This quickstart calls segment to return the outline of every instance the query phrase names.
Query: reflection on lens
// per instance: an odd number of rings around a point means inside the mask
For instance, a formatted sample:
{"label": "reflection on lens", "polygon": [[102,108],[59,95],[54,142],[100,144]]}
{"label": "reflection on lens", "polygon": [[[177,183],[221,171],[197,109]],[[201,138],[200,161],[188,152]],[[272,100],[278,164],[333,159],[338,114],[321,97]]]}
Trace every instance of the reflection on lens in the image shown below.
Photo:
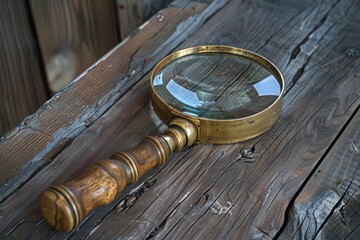
{"label": "reflection on lens", "polygon": [[281,93],[281,86],[278,80],[265,68],[250,59],[237,55],[221,53],[199,53],[182,57],[174,60],[160,70],[153,80],[154,90],[162,100],[174,108],[188,115],[212,119],[233,119],[245,117],[261,112],[275,102],[278,97]]}

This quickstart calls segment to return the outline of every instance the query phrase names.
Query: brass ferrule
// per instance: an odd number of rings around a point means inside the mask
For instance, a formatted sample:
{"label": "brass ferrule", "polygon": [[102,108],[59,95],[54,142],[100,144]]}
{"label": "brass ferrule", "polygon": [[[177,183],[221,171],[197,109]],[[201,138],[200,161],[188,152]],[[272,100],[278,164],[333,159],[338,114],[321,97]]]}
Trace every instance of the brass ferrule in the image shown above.
{"label": "brass ferrule", "polygon": [[193,123],[188,120],[180,118],[176,118],[171,121],[168,129],[164,131],[164,133],[161,137],[167,142],[172,152],[176,150],[179,151],[185,147],[186,147],[190,146],[194,144],[197,138],[197,130]]}

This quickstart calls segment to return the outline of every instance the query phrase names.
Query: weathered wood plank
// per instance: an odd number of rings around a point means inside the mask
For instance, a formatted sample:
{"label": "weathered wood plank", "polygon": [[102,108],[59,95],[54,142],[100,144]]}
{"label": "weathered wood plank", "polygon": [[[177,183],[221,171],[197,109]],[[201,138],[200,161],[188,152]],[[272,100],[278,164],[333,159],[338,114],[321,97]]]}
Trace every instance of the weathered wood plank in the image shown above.
{"label": "weathered wood plank", "polygon": [[[320,4],[312,2],[238,1],[234,0],[208,21],[180,47],[209,43],[220,43],[243,47],[257,51],[276,63],[285,74],[287,90],[283,114],[273,129],[257,139],[233,145],[199,145],[175,155],[169,163],[161,169],[149,173],[147,181],[137,186],[129,193],[130,188],[113,203],[94,212],[79,229],[70,234],[54,233],[42,219],[36,207],[36,198],[42,190],[53,182],[62,182],[80,172],[84,165],[108,156],[121,145],[125,148],[133,144],[150,131],[157,132],[164,127],[148,108],[146,91],[146,76],[139,81],[108,110],[58,154],[48,166],[44,167],[0,205],[0,209],[9,222],[2,232],[10,238],[15,236],[39,238],[51,236],[55,239],[71,238],[78,239],[116,238],[151,239],[190,239],[195,238],[218,239],[267,239],[275,236],[283,224],[286,211],[292,200],[324,158],[360,106],[359,57],[355,54],[360,36],[356,31],[359,27],[359,18],[356,14],[360,6],[356,1],[327,1]],[[351,236],[355,236],[359,228],[354,227]],[[147,52],[142,48],[143,53],[136,56],[146,56]],[[133,61],[141,62],[141,57],[135,57]],[[158,40],[148,40],[155,46]],[[143,132],[135,133],[143,127]]]}
{"label": "weathered wood plank", "polygon": [[[22,127],[14,130],[4,137],[0,146],[0,161],[4,167],[0,169],[0,202],[43,166],[53,159],[64,146],[88,127],[107,110],[130,88],[163,57],[183,40],[190,33],[196,29],[207,16],[220,7],[221,3],[207,8],[207,4],[189,4],[183,8],[168,8],[163,11],[163,19],[153,18],[140,27],[138,32],[113,49],[110,53],[96,63],[63,90],[46,103],[33,115],[29,117],[23,122]],[[197,17],[191,18],[194,14]]]}
{"label": "weathered wood plank", "polygon": [[13,128],[23,120],[23,118],[37,110],[48,98],[46,81],[39,50],[37,44],[35,34],[28,11],[26,3],[22,1],[0,1],[0,84],[1,88],[0,93],[0,137]]}
{"label": "weathered wood plank", "polygon": [[296,198],[293,205],[289,205],[287,222],[283,231],[279,237],[283,239],[311,239],[315,238],[320,239],[346,239],[357,239],[350,237],[352,233],[357,227],[360,222],[360,161],[360,152],[359,148],[360,138],[360,112],[359,109],[357,113],[320,164],[302,190]]}
{"label": "weathered wood plank", "polygon": [[[134,142],[138,142],[144,135],[156,130],[160,124],[160,120],[154,122],[148,114],[148,105],[150,97],[148,75],[143,79],[124,95],[113,107],[114,111],[108,111],[83,133],[74,140],[71,145],[59,154],[54,161],[25,184],[24,188],[15,193],[17,197],[1,206],[7,208],[15,207],[20,204],[28,204],[24,199],[34,193],[34,188],[42,189],[54,181],[65,182],[69,177],[73,177],[84,171],[84,167],[95,161],[108,158],[116,149],[129,147]],[[27,210],[21,212],[20,220],[16,220],[14,225],[9,224],[12,228],[5,233],[9,236],[18,236],[31,237],[35,239],[44,236],[49,237],[55,233],[38,212],[37,205],[38,198],[41,190],[30,201],[30,205]],[[55,237],[63,238],[67,235],[57,233]],[[108,142],[113,142],[111,151],[109,151]],[[80,148],[80,145],[91,146],[93,147]],[[140,130],[136,126],[142,125],[144,128]],[[146,126],[142,120],[148,120]],[[47,178],[47,183],[42,180]],[[29,219],[29,221],[24,221],[24,219]]]}
{"label": "weathered wood plank", "polygon": [[[65,131],[58,137],[71,138],[71,144],[57,150],[55,145],[47,146],[45,154],[53,154],[48,162],[42,163],[41,168],[28,180],[22,179],[23,185],[4,196],[3,201],[0,205],[0,234],[10,236],[33,232],[50,236],[54,233],[45,222],[36,227],[43,219],[38,220],[38,196],[47,187],[55,182],[63,182],[70,177],[82,172],[85,166],[96,160],[108,157],[109,151],[104,151],[104,148],[112,143],[112,152],[122,146],[128,146],[143,137],[144,132],[139,132],[132,138],[122,136],[129,136],[134,130],[139,128],[139,121],[135,121],[136,125],[122,135],[120,144],[112,141],[127,125],[130,120],[136,116],[136,109],[140,108],[139,101],[150,101],[144,90],[148,91],[148,76],[142,76],[149,71],[155,63],[171,51],[189,34],[199,27],[203,22],[223,5],[225,1],[220,3],[208,5],[203,3],[190,3],[182,8],[169,8],[162,11],[163,17],[160,21],[155,17],[140,27],[139,31],[120,46],[115,49],[61,93],[56,96],[48,103],[52,109],[59,108],[63,101],[69,102],[72,98],[76,99],[74,92],[81,96],[89,96],[97,104],[96,97],[99,101],[97,110],[101,112],[92,117],[94,109],[90,110],[91,116],[85,109],[79,109],[76,117],[80,118],[77,125],[64,125]],[[100,83],[97,74],[102,75],[107,80],[102,87],[103,94],[107,95],[105,91],[109,91],[107,99],[101,101],[96,91]],[[78,88],[78,84],[94,81],[98,84],[90,85],[86,88]],[[129,60],[120,65],[121,56],[131,56]],[[110,115],[104,114],[104,107],[112,107]],[[139,83],[142,90],[134,86],[142,78]],[[68,116],[76,115],[70,111],[66,110]],[[118,97],[120,102],[112,106]],[[116,83],[123,76],[125,80]],[[145,133],[154,128],[144,129]],[[142,99],[133,102],[132,98]],[[38,121],[40,114],[34,117]],[[108,128],[109,123],[113,123],[112,127]],[[120,72],[122,66],[126,71]],[[26,231],[21,227],[23,223],[25,227]],[[101,150],[100,156],[96,149]],[[88,76],[91,72],[96,75]],[[105,74],[104,70],[111,71]],[[153,120],[148,124],[153,125]],[[133,94],[135,90],[140,92]],[[75,135],[71,136],[75,130]],[[102,218],[101,214],[97,218]],[[84,133],[80,134],[85,129]]]}
{"label": "weathered wood plank", "polygon": [[[227,215],[221,220],[222,224],[208,234],[219,236],[228,236],[236,239],[237,234],[246,233],[246,238],[257,237],[273,237],[283,222],[286,205],[316,164],[322,159],[322,155],[331,144],[352,114],[359,105],[359,82],[353,77],[352,70],[358,75],[359,69],[358,59],[347,54],[346,50],[359,39],[359,35],[354,34],[355,30],[359,27],[356,12],[360,6],[354,2],[344,1],[333,6],[320,26],[313,31],[307,40],[300,45],[301,52],[295,60],[303,63],[299,67],[305,71],[297,80],[298,85],[294,85],[285,98],[286,106],[283,117],[290,118],[284,121],[280,120],[280,124],[287,125],[280,135],[274,134],[276,139],[264,153],[266,144],[258,143],[256,149],[259,149],[261,156],[258,162],[271,161],[257,169],[252,173],[260,179],[251,181],[253,175],[249,175],[248,186],[243,188],[243,193],[249,192],[255,198],[250,200],[238,194],[237,211],[235,205],[234,210],[242,214],[232,216]],[[234,222],[230,230],[226,232],[221,230],[221,226],[225,226],[235,216],[243,220]],[[331,64],[324,68],[322,67],[336,58],[340,58],[342,62],[336,62],[335,66]],[[208,215],[204,215],[204,219],[209,220]],[[222,197],[228,198],[225,192]]]}
{"label": "weathered wood plank", "polygon": [[[360,200],[359,181],[357,178],[357,181],[349,186],[351,189],[347,195],[346,200],[342,203],[345,205],[337,207],[333,212],[331,216],[326,222],[322,229],[320,230],[318,239],[337,239],[335,240],[346,239],[355,240],[359,239],[360,233],[360,208],[359,204]],[[352,190],[351,188],[356,188]]]}
{"label": "weathered wood plank", "polygon": [[43,59],[45,64],[47,78],[52,93],[56,93],[96,61],[117,44],[121,40],[118,31],[117,20],[114,1],[110,0],[102,1],[88,1],[80,0],[74,1],[70,0],[62,1],[30,0],[30,4]]}
{"label": "weathered wood plank", "polygon": [[119,25],[119,29],[122,40],[126,37],[140,25],[160,10],[166,7],[173,0],[150,0],[152,1],[144,0],[116,0],[117,5],[116,6],[118,18]]}
{"label": "weathered wood plank", "polygon": [[133,1],[125,0],[116,0],[117,13],[119,25],[119,29],[121,36],[122,40],[123,39],[127,36],[140,25],[143,21],[143,12],[142,12],[144,1],[142,0]]}
{"label": "weathered wood plank", "polygon": [[[117,208],[112,211],[87,234],[91,238],[131,237],[137,239],[152,238],[167,239],[200,238],[268,238],[275,235],[283,224],[285,210],[295,192],[300,188],[306,177],[320,160],[325,151],[337,136],[359,104],[359,85],[348,71],[353,68],[358,71],[356,59],[346,54],[344,50],[354,41],[352,34],[354,26],[346,27],[352,20],[359,6],[350,2],[326,2],[316,7],[302,3],[301,8],[296,8],[292,5],[281,7],[274,5],[264,5],[260,2],[254,3],[233,1],[230,5],[210,20],[182,46],[210,43],[219,43],[224,37],[219,38],[223,31],[225,36],[244,36],[245,40],[241,38],[227,44],[242,46],[258,51],[277,63],[283,70],[287,77],[288,93],[285,98],[286,107],[280,120],[273,130],[260,138],[232,146],[197,146],[190,152],[200,153],[181,160],[176,158],[155,175],[156,183],[141,196],[141,200],[125,212],[119,212]],[[235,26],[237,22],[256,22],[251,16],[263,16],[263,22],[240,29],[231,26],[227,19]],[[241,150],[246,145],[255,146],[255,152],[250,156],[252,163],[246,158],[238,158]],[[284,25],[274,27],[274,22],[265,23],[273,16],[283,19]],[[337,70],[330,62],[337,58],[341,58],[342,62],[336,62]],[[252,40],[257,35],[261,35],[262,41]],[[239,5],[245,13],[239,17]],[[271,27],[275,30],[267,32],[263,30]],[[347,18],[342,21],[338,21],[346,14]],[[77,237],[75,231],[73,237]]]}

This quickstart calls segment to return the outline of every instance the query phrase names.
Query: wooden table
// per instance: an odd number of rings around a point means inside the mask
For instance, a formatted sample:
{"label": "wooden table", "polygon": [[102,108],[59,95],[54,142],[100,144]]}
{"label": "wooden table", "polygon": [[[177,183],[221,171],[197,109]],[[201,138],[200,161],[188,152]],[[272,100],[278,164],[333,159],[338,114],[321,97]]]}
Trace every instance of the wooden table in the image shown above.
{"label": "wooden table", "polygon": [[[15,129],[0,139],[0,236],[10,239],[114,239],[293,239],[360,239],[360,13],[360,2],[355,0],[300,1],[278,0],[236,0],[190,1],[177,1],[157,14],[45,104],[33,115],[28,117]],[[265,134],[250,141],[231,145],[201,144],[174,154],[166,165],[147,174],[139,183],[129,187],[112,204],[94,210],[72,233],[59,233],[50,228],[39,212],[38,199],[41,192],[53,183],[62,183],[74,178],[96,161],[107,158],[116,150],[128,148],[150,133],[161,133],[166,127],[156,116],[149,102],[149,72],[159,60],[177,49],[203,44],[221,44],[245,48],[263,55],[275,63],[283,73],[286,84],[283,112],[275,126]]]}

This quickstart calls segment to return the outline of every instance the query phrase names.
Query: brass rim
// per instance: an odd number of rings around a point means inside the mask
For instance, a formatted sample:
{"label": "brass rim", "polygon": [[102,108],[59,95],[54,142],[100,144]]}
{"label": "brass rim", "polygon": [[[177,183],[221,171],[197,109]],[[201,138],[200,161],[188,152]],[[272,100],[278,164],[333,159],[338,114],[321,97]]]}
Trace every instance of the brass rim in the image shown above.
{"label": "brass rim", "polygon": [[[284,80],[282,74],[274,64],[264,57],[253,52],[243,49],[234,47],[218,45],[208,45],[204,46],[198,46],[180,50],[169,55],[160,61],[154,68],[151,74],[150,80],[151,90],[151,98],[154,110],[162,121],[168,125],[173,118],[184,118],[191,121],[197,129],[197,137],[196,142],[210,142],[220,144],[233,143],[247,140],[255,137],[267,131],[276,121],[281,113],[282,105],[282,99],[284,92]],[[281,92],[277,99],[268,107],[260,112],[246,117],[234,119],[211,119],[193,116],[185,114],[167,104],[156,92],[153,85],[154,78],[160,70],[173,60],[180,58],[184,56],[199,53],[226,53],[241,56],[252,60],[259,64],[273,74],[281,86]]]}

